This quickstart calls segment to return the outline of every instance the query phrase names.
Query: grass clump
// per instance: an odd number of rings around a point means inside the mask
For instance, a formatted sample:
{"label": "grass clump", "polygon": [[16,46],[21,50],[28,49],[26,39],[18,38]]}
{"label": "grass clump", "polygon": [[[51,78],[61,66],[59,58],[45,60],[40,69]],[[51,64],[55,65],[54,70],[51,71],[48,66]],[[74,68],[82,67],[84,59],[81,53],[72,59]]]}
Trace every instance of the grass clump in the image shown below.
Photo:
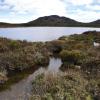
{"label": "grass clump", "polygon": [[[44,74],[37,76],[35,80],[33,81],[32,86],[33,84],[32,95],[31,100],[94,100],[94,98],[97,98],[99,95],[99,86],[97,86],[98,83],[94,80],[90,80],[85,79],[81,73],[80,72],[76,72],[71,70],[70,71],[62,74],[61,73],[57,74],[50,73],[48,74]],[[94,81],[94,83],[95,84],[91,85],[93,82]],[[96,93],[98,93],[98,96],[96,95],[95,94]],[[100,99],[95,99],[95,100],[99,100]],[[91,91],[95,92],[94,93],[94,94],[92,92]],[[98,88],[97,90],[94,89]]]}
{"label": "grass clump", "polygon": [[[15,80],[15,79],[12,79],[12,78],[15,78],[13,76],[17,76],[18,75],[19,76],[20,73],[22,73],[22,75],[24,70],[31,70],[32,67],[34,70],[35,66],[40,66],[41,67],[41,66],[45,66],[48,65],[49,62],[49,55],[47,50],[45,44],[41,42],[38,42],[36,43],[36,42],[28,42],[24,40],[24,41],[19,41],[19,40],[11,40],[6,38],[0,38],[0,72],[2,70],[3,72],[6,71],[5,79],[4,80],[6,80],[6,76],[8,80],[7,81],[11,80],[10,83],[12,82],[12,83],[15,83],[12,80],[14,80],[16,82],[16,80],[19,80],[23,78],[17,77],[17,79]],[[7,82],[5,83],[5,81],[4,81],[4,85],[6,85],[5,87],[8,87],[9,85],[8,84],[9,82]],[[0,87],[0,90],[2,90],[3,85],[1,85],[1,82],[0,83],[1,87]],[[1,79],[0,81],[2,81]],[[18,74],[16,75],[16,74]],[[37,67],[38,68],[38,67]],[[4,78],[4,77],[3,77]],[[8,85],[8,86],[7,86]]]}

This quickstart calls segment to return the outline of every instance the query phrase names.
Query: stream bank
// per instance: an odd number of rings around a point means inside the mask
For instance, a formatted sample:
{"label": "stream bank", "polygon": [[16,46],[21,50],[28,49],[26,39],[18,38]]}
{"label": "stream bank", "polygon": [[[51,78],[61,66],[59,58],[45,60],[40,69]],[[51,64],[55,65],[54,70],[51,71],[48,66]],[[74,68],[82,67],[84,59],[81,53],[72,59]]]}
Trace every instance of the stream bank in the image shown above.
{"label": "stream bank", "polygon": [[25,79],[19,81],[19,82],[16,83],[11,86],[10,87],[10,88],[5,90],[5,91],[0,92],[0,100],[20,100],[18,99],[25,100],[29,100],[29,98],[31,94],[32,84],[31,85],[32,81],[36,78],[35,77],[43,73],[48,73],[52,71],[52,72],[56,73],[60,71],[59,68],[62,64],[61,59],[57,58],[51,57],[49,63],[50,64],[46,67],[44,67],[42,66],[37,69],[38,68],[34,69],[33,69],[25,71],[24,76],[27,78],[23,78]]}

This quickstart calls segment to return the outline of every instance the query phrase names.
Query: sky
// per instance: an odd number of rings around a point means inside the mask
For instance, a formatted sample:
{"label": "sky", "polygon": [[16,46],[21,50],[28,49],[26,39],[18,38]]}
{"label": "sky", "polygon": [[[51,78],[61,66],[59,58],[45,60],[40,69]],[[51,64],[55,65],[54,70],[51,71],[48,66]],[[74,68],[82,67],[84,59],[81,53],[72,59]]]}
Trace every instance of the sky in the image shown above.
{"label": "sky", "polygon": [[76,20],[82,22],[90,22],[95,20],[100,19],[100,0],[0,0],[0,22],[18,23],[25,23],[35,19],[39,17],[52,15],[56,15],[68,17]]}

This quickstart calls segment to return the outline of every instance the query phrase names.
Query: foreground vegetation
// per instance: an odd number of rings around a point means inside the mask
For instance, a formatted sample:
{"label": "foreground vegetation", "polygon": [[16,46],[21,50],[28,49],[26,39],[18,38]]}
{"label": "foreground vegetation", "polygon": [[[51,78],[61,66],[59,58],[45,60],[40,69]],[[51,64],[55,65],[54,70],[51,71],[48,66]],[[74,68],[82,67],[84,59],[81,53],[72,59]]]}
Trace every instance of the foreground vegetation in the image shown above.
{"label": "foreground vegetation", "polygon": [[100,32],[92,31],[88,31],[90,32],[84,32],[84,33],[79,35],[75,34],[70,36],[65,36],[61,37],[57,40],[53,41],[47,43],[49,50],[61,58],[63,63],[60,69],[66,73],[64,74],[59,74],[61,73],[55,74],[51,74],[45,75],[43,74],[37,77],[36,78],[33,82],[33,94],[31,98],[33,100],[100,100]]}
{"label": "foreground vegetation", "polygon": [[52,41],[48,43],[47,44],[48,47],[51,52],[55,53],[62,59],[63,65],[61,67],[62,70],[64,70],[68,68],[73,68],[77,67],[81,70],[87,73],[88,74],[93,75],[93,77],[97,75],[99,76],[100,72],[100,32],[92,31],[88,31],[90,32],[85,32],[82,34],[75,34],[73,35],[60,37],[58,40]]}
{"label": "foreground vegetation", "polygon": [[46,48],[45,47],[45,43],[35,43],[24,41],[19,41],[11,40],[4,38],[0,38],[0,90],[3,90],[3,87],[8,87],[9,83],[14,83],[14,80],[16,83],[16,81],[21,79],[19,74],[22,73],[22,74],[21,77],[22,77],[26,76],[28,74],[26,72],[26,75],[24,74],[23,73],[23,72],[27,70],[36,69],[36,65],[38,69],[38,67],[39,67],[48,65],[49,61],[49,54]]}
{"label": "foreground vegetation", "polygon": [[42,74],[36,77],[36,78],[33,82],[33,84],[32,82],[33,88],[32,93],[31,100],[100,100],[100,79],[96,80],[92,79],[88,80],[84,78],[84,74],[83,76],[80,71],[76,72],[75,70],[69,70],[65,73],[60,74],[62,73],[55,74],[51,73],[47,74]]}
{"label": "foreground vegetation", "polygon": [[0,38],[0,90],[6,89],[7,88],[13,83],[17,82],[32,72],[33,72],[38,68],[42,66],[47,66],[49,62],[49,57],[51,56],[55,56],[60,57],[63,63],[61,67],[60,68],[61,71],[65,72],[65,74],[60,73],[52,75],[53,74],[49,74],[37,76],[35,80],[33,80],[33,86],[31,99],[34,100],[100,100],[100,32],[92,31],[88,31],[90,32],[85,32],[81,34],[75,34],[73,35],[60,37],[58,40],[56,40],[49,42],[41,43],[43,42],[34,43],[36,42],[19,41],[11,40],[4,38]]}

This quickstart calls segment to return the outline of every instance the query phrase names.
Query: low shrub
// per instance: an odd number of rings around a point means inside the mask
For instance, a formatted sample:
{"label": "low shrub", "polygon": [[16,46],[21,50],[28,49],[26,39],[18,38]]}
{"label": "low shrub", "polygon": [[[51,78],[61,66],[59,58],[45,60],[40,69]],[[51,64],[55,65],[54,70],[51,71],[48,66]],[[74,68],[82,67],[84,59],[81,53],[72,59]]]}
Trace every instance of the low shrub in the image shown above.
{"label": "low shrub", "polygon": [[[75,72],[74,70],[74,72],[59,74],[61,73],[57,74],[51,74],[53,73],[48,74],[44,74],[40,75],[33,81],[32,86],[33,84],[32,93],[31,100],[95,100],[93,99],[99,97],[94,94],[97,92],[98,91],[99,93],[99,90],[97,90],[93,92],[95,93],[93,94],[91,93],[91,89],[93,90],[94,88],[94,91],[96,86],[97,84],[96,80],[95,82],[92,87],[92,85],[91,85],[93,81],[92,80],[88,81],[79,73],[81,72]],[[98,89],[100,88],[98,87],[97,87]],[[95,99],[98,100],[100,99]]]}
{"label": "low shrub", "polygon": [[63,62],[66,62],[71,63],[76,65],[80,63],[81,59],[83,59],[85,57],[82,52],[81,52],[77,50],[67,51],[69,50],[63,50],[60,52],[60,56]]}
{"label": "low shrub", "polygon": [[88,58],[84,60],[83,61],[83,62],[81,66],[83,67],[81,67],[82,71],[83,71],[89,75],[90,76],[94,78],[98,77],[99,79],[100,77],[100,59],[92,58]]}

